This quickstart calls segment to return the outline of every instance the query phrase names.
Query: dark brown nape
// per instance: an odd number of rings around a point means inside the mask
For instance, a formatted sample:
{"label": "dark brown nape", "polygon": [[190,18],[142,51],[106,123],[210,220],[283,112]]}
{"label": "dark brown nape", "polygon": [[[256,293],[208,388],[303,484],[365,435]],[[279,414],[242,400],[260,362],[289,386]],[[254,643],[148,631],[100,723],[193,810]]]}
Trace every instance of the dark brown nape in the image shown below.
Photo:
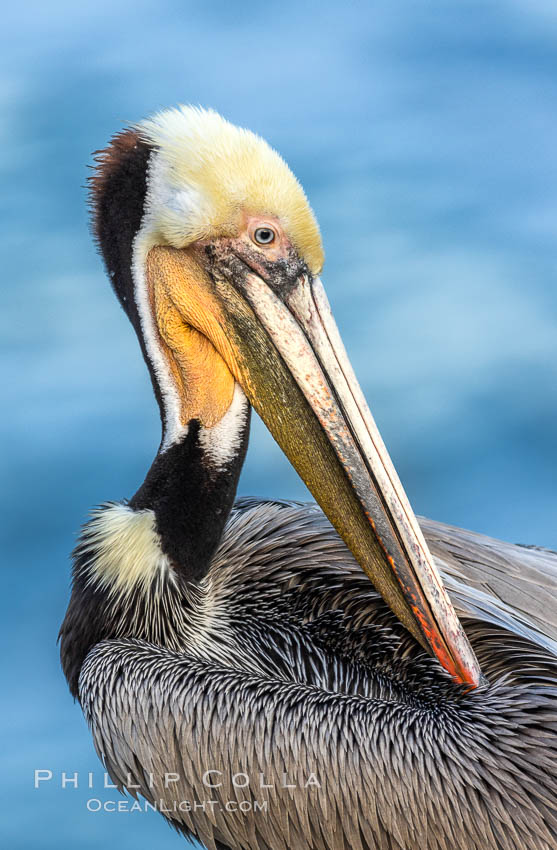
{"label": "dark brown nape", "polygon": [[93,235],[101,252],[112,285],[124,309],[138,332],[138,317],[133,296],[133,284],[131,271],[133,241],[140,228],[145,209],[148,164],[152,148],[142,140],[136,130],[129,129],[116,134],[106,148],[94,154],[95,164],[93,172],[89,179],[89,197]]}
{"label": "dark brown nape", "polygon": [[145,209],[145,201],[147,193],[147,171],[152,148],[141,139],[137,131],[129,129],[116,134],[105,149],[94,154],[95,164],[93,172],[89,179],[89,199],[93,234],[100,250],[113,288],[135,329],[139,334],[139,318],[133,297],[132,262],[133,241],[141,225]]}
{"label": "dark brown nape", "polygon": [[92,224],[94,236],[97,241],[101,240],[102,226],[100,213],[100,208],[106,195],[111,189],[111,184],[118,179],[137,155],[138,145],[144,145],[137,131],[131,128],[119,132],[113,136],[106,148],[93,152],[94,165],[89,167],[94,171],[88,178],[89,200],[92,216]]}
{"label": "dark brown nape", "polygon": [[141,329],[140,319],[134,294],[133,263],[133,242],[140,229],[145,212],[147,192],[149,161],[154,149],[142,139],[135,129],[127,129],[115,135],[106,148],[94,154],[95,163],[92,174],[89,178],[89,197],[93,235],[102,255],[112,287],[136,332],[142,352],[150,373],[153,387],[163,422],[164,418],[161,395],[145,345]]}

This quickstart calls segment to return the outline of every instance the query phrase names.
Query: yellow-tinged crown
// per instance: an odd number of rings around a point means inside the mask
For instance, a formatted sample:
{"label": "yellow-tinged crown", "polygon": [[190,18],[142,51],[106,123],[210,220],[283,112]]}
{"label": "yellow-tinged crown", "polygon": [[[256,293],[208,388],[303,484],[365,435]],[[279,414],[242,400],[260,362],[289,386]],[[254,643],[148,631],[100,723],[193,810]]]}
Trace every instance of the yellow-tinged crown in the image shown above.
{"label": "yellow-tinged crown", "polygon": [[174,247],[184,247],[196,240],[222,235],[235,235],[238,230],[241,212],[276,216],[295,247],[314,274],[321,270],[324,258],[319,227],[302,187],[280,155],[261,138],[250,131],[234,126],[214,111],[187,106],[166,110],[143,122],[137,128],[143,138],[158,149],[157,164],[149,182],[153,205],[153,223],[159,237]]}

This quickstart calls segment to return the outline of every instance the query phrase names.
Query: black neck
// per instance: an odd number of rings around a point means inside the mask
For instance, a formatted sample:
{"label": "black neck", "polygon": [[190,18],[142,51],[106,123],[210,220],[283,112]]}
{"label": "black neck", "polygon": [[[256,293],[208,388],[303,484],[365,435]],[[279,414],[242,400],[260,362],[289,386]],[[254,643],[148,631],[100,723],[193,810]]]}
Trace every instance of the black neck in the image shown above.
{"label": "black neck", "polygon": [[206,575],[233,503],[248,443],[250,415],[248,407],[237,442],[238,447],[232,459],[218,466],[207,452],[199,438],[201,426],[197,420],[190,422],[187,434],[183,439],[157,455],[142,485],[130,501],[130,506],[136,510],[150,509],[154,512],[163,550],[186,579],[197,581]]}

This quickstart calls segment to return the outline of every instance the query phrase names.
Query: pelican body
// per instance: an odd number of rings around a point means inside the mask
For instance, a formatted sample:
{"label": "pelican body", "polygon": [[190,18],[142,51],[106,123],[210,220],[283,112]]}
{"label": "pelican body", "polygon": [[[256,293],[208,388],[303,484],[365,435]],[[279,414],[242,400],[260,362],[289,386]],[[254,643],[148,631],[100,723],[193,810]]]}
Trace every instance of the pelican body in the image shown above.
{"label": "pelican body", "polygon": [[[557,554],[511,545],[415,517],[351,369],[320,280],[323,252],[317,223],[301,187],[279,155],[255,134],[234,127],[214,112],[184,107],[166,111],[117,135],[97,159],[91,193],[95,234],[111,283],[138,336],[161,412],[162,442],[143,483],[130,500],[101,504],[84,526],[74,553],[72,596],[60,633],[62,664],[72,695],[80,701],[100,757],[115,783],[154,804],[174,827],[210,848],[246,850],[555,850],[557,846]],[[234,499],[247,448],[251,407],[255,408],[319,504]]]}

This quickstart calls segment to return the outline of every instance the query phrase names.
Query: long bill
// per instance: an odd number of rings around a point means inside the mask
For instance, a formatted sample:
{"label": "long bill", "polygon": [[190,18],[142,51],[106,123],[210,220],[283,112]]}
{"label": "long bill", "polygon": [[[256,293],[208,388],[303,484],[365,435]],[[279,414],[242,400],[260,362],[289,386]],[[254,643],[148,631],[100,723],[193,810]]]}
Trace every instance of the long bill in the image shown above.
{"label": "long bill", "polygon": [[247,397],[383,599],[420,644],[434,655],[457,682],[474,689],[482,680],[480,667],[448,596],[418,524],[352,370],[320,281],[302,274],[293,285],[273,286],[244,264],[220,265],[211,267],[210,302],[215,305],[215,322],[202,328],[245,392]]}
{"label": "long bill", "polygon": [[[479,665],[446,591],[415,516],[352,369],[320,280],[303,277],[288,297],[286,306],[257,274],[249,274],[245,280],[244,293],[251,307],[268,334],[321,428],[335,455],[324,467],[315,456],[315,473],[308,474],[306,458],[312,456],[315,443],[302,438],[302,430],[293,410],[284,409],[293,430],[299,430],[294,451],[284,445],[285,452],[388,605],[419,642],[433,654],[457,682],[473,687],[479,684],[481,677]],[[341,498],[333,505],[324,479],[331,475],[331,464],[343,471],[358,504],[345,512]],[[250,393],[248,383],[247,395],[281,445],[284,429],[269,410],[269,394],[262,398]]]}

